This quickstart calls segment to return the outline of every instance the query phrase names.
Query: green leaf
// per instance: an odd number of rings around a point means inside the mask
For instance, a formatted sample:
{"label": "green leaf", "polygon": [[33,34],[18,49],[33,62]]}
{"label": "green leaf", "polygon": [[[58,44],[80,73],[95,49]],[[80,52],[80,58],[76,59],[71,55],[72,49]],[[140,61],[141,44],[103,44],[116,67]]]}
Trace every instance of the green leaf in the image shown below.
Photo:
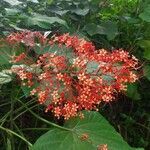
{"label": "green leaf", "polygon": [[41,45],[37,45],[36,44],[35,49],[34,51],[38,54],[40,54],[49,53],[47,52],[51,53],[55,53],[60,49],[57,45],[51,46],[47,45],[49,46],[41,47]]}
{"label": "green leaf", "polygon": [[23,52],[25,51],[24,47],[20,45],[19,44],[18,48],[16,44],[12,44],[11,46],[7,45],[8,44],[3,41],[1,41],[0,45],[1,43],[0,52],[0,65],[8,65],[9,64],[10,65],[12,60],[12,56],[17,56]]}
{"label": "green leaf", "polygon": [[13,52],[11,48],[5,45],[6,46],[0,47],[0,65],[9,64],[10,64],[11,57],[9,57],[13,55]]}
{"label": "green leaf", "polygon": [[11,76],[12,72],[9,70],[2,70],[0,73],[0,84],[10,83],[8,82],[12,81],[12,77]]}
{"label": "green leaf", "polygon": [[[115,130],[105,119],[103,116],[102,116],[97,112],[88,112],[84,111],[84,115],[85,117],[84,119],[80,119],[79,117],[71,119],[65,123],[65,127],[69,129],[68,131],[66,130],[61,129],[57,128],[52,129],[40,137],[33,146],[31,150],[50,150],[51,148],[54,150],[96,150],[100,144],[107,144],[109,150],[119,150],[121,147],[121,150],[132,150],[135,148],[131,148]],[[82,137],[85,134],[88,138],[84,140],[83,141]]]}
{"label": "green leaf", "polygon": [[86,70],[87,70],[87,73],[92,73],[98,69],[99,63],[98,63],[94,61],[89,61],[91,62],[88,62]]}
{"label": "green leaf", "polygon": [[23,3],[17,0],[2,0],[8,3],[13,6],[18,5]]}
{"label": "green leaf", "polygon": [[59,47],[59,46],[55,44],[56,45],[50,46],[49,45],[45,47],[41,47],[41,45],[36,45],[35,50],[35,51],[37,54],[52,53],[56,54],[60,56],[64,56],[69,59],[70,62],[72,62],[75,57],[73,50],[70,48],[66,48],[66,46],[63,46]]}
{"label": "green leaf", "polygon": [[25,29],[17,27],[17,25],[15,24],[9,24],[9,26],[10,26],[16,30],[19,31],[24,31]]}
{"label": "green leaf", "polygon": [[144,75],[149,81],[150,79],[150,65],[145,65],[143,69]]}
{"label": "green leaf", "polygon": [[84,27],[83,31],[84,29],[88,34],[92,36],[98,34],[105,34],[105,29],[102,27],[93,23],[89,24],[88,24]]}
{"label": "green leaf", "polygon": [[141,97],[138,91],[138,85],[135,83],[131,84],[128,84],[127,91],[127,93],[126,93],[128,97],[129,97],[134,100],[138,100],[142,98]]}
{"label": "green leaf", "polygon": [[150,48],[150,40],[143,40],[139,41],[139,44],[141,47],[147,49],[145,48]]}
{"label": "green leaf", "polygon": [[9,8],[5,8],[6,12],[6,15],[10,16],[17,15],[20,11],[19,10],[14,8],[14,9]]}
{"label": "green leaf", "polygon": [[144,50],[144,56],[142,56],[148,60],[150,60],[150,40],[141,40],[139,43],[139,44]]}
{"label": "green leaf", "polygon": [[149,4],[139,16],[143,21],[150,22],[150,6]]}
{"label": "green leaf", "polygon": [[60,10],[55,7],[53,9],[52,7],[50,11],[61,16],[65,15],[68,11],[69,13],[69,10]]}
{"label": "green leaf", "polygon": [[92,36],[98,34],[102,35],[106,35],[109,40],[113,40],[116,36],[118,33],[118,29],[116,23],[114,22],[106,21],[108,22],[103,22],[99,25],[93,24],[95,23],[89,24],[88,24],[84,27],[83,31],[84,29],[88,34]]}
{"label": "green leaf", "polygon": [[113,40],[116,36],[118,34],[118,30],[117,25],[115,22],[107,21],[108,22],[104,22],[100,25],[103,26],[105,29],[105,34],[106,34],[108,39],[111,40]]}
{"label": "green leaf", "polygon": [[10,138],[7,138],[7,150],[12,150],[12,148]]}
{"label": "green leaf", "polygon": [[67,27],[69,26],[67,25],[66,21],[63,20],[58,17],[49,17],[45,15],[35,14],[31,17],[26,17],[27,21],[27,23],[29,26],[33,26],[36,25],[42,28],[49,29],[51,24],[57,23],[61,25],[63,25]]}
{"label": "green leaf", "polygon": [[46,2],[50,5],[53,1],[54,0],[46,0]]}
{"label": "green leaf", "polygon": [[145,49],[144,54],[144,58],[147,58],[145,59],[150,60],[150,49]]}
{"label": "green leaf", "polygon": [[80,9],[82,8],[71,9],[71,13],[72,12],[78,15],[83,16],[87,15],[89,12],[89,8],[87,7],[88,8]]}
{"label": "green leaf", "polygon": [[26,0],[34,3],[39,3],[39,1],[37,0]]}
{"label": "green leaf", "polygon": [[111,84],[112,81],[114,81],[114,79],[111,73],[110,75],[108,74],[106,75],[102,75],[103,80],[106,80],[108,84]]}

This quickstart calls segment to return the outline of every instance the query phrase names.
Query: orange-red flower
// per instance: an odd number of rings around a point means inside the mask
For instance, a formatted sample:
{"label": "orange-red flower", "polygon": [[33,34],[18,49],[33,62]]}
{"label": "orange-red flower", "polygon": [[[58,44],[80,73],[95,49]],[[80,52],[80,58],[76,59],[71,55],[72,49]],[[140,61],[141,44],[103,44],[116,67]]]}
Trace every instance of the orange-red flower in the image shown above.
{"label": "orange-red flower", "polygon": [[[59,45],[57,52],[48,52],[40,55],[36,55],[36,58],[32,64],[28,64],[28,62],[24,61],[23,62],[24,56],[29,57],[29,52],[28,50],[21,54],[15,57],[14,63],[19,62],[27,66],[21,67],[12,68],[13,72],[17,74],[23,82],[25,86],[34,87],[31,91],[31,95],[36,95],[40,104],[44,104],[46,108],[45,112],[52,111],[57,118],[64,117],[64,119],[68,119],[75,116],[80,115],[81,117],[81,110],[97,110],[97,105],[104,101],[105,102],[109,102],[115,99],[114,93],[127,90],[127,83],[135,82],[138,78],[135,72],[138,64],[138,60],[134,56],[130,56],[128,52],[121,49],[110,52],[103,49],[97,50],[96,49],[92,42],[86,41],[85,39],[81,39],[76,36],[71,36],[68,34],[58,36],[54,36],[50,39],[46,38],[38,32],[31,32],[27,31],[22,33],[12,34],[6,38],[10,45],[14,43],[24,43],[28,47],[33,50],[35,45],[37,45],[35,38],[38,38],[40,45],[50,46],[52,49],[54,45]],[[60,48],[65,46],[67,48],[60,54]],[[67,54],[68,52],[73,54],[74,58],[70,58]]]}

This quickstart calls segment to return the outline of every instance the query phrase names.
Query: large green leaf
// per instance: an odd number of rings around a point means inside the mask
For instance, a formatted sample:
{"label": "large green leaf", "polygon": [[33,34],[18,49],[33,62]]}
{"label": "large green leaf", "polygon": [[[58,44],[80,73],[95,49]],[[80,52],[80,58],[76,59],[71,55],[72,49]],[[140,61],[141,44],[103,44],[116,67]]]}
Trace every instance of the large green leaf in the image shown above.
{"label": "large green leaf", "polygon": [[147,22],[150,22],[150,6],[149,4],[139,16],[141,19]]}
{"label": "large green leaf", "polygon": [[29,17],[26,16],[25,18],[27,22],[27,25],[32,26],[36,26],[34,25],[41,27],[42,28],[49,29],[51,24],[57,23],[65,26],[68,27],[66,21],[63,20],[58,17],[49,17],[45,15],[35,14],[33,16]]}
{"label": "large green leaf", "polygon": [[8,3],[13,6],[18,5],[23,3],[17,0],[2,0]]}
{"label": "large green leaf", "polygon": [[96,34],[105,34],[105,29],[102,27],[93,23],[89,24],[85,25],[85,26],[83,30],[85,30],[88,34],[92,36]]}
{"label": "large green leaf", "polygon": [[[40,137],[33,146],[31,150],[97,150],[98,146],[103,144],[107,144],[109,150],[130,150],[135,149],[130,147],[108,122],[108,120],[107,122],[103,116],[102,116],[97,112],[88,112],[84,111],[85,118],[84,119],[80,119],[79,117],[72,119],[66,122],[65,127],[69,129],[69,131],[61,129],[52,129]],[[85,138],[86,139],[81,138],[85,135],[87,135],[87,139]]]}
{"label": "large green leaf", "polygon": [[105,34],[106,34],[108,39],[111,40],[112,40],[117,36],[118,32],[117,24],[116,23],[111,21],[106,21],[108,22],[104,22],[100,25],[103,26],[105,29]]}
{"label": "large green leaf", "polygon": [[85,26],[83,30],[85,30],[88,34],[92,36],[97,34],[106,35],[109,40],[113,40],[116,36],[118,34],[118,30],[117,26],[115,22],[107,21],[108,22],[103,22],[99,25],[93,24],[95,23],[88,24]]}

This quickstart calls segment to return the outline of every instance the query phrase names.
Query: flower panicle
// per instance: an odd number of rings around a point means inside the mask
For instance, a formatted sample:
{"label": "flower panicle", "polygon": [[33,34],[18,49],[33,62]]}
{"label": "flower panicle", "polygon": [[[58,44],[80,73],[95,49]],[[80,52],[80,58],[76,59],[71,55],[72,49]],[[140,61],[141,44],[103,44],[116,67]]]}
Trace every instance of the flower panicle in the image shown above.
{"label": "flower panicle", "polygon": [[95,50],[96,49],[92,42],[87,41],[83,38],[81,39],[76,36],[71,36],[67,33],[59,36],[54,36],[50,39],[44,37],[41,33],[37,32],[26,31],[21,33],[14,33],[8,36],[6,39],[10,44],[19,43],[24,43],[33,50],[36,43],[35,38],[38,38],[40,43],[44,45],[48,45],[52,47],[55,45],[59,45],[59,47],[66,46],[66,53],[71,50],[75,57],[71,60],[65,55],[59,53],[51,52],[47,52],[43,54],[38,55],[35,60],[33,64],[28,64],[28,62],[24,61],[28,55],[29,51],[26,51],[18,55],[13,57],[12,63],[21,63],[23,62],[26,66],[14,67],[13,66],[12,70],[20,79],[23,85],[31,88],[30,94],[37,96],[39,103],[46,106],[45,112],[49,111],[53,112],[55,117],[59,118],[62,117],[67,120],[72,117],[79,116],[83,118],[82,110],[98,110],[98,105],[103,102],[109,102],[114,100],[117,92],[126,91],[127,89],[127,84],[135,82],[138,78],[136,71],[138,64],[138,60],[134,56],[130,56],[128,52],[121,49],[109,52],[104,49]]}

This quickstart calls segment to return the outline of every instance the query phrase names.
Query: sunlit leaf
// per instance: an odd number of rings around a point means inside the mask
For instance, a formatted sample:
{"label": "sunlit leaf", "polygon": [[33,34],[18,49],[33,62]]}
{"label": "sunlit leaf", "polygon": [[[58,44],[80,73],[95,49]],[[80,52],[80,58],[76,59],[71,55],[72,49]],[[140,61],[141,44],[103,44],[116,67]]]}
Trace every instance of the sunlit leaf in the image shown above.
{"label": "sunlit leaf", "polygon": [[6,12],[6,15],[10,16],[11,15],[12,16],[18,14],[20,11],[17,9],[15,9],[5,8]]}
{"label": "sunlit leaf", "polygon": [[[121,150],[134,150],[136,149],[130,147],[108,122],[108,120],[107,122],[103,116],[102,116],[97,112],[88,112],[84,111],[85,118],[84,119],[80,119],[79,117],[71,119],[70,120],[66,122],[65,127],[69,129],[68,131],[66,130],[56,128],[52,129],[40,137],[33,146],[32,150],[48,150],[51,148],[54,150],[97,150],[100,145],[107,144],[109,150],[119,150],[121,147]],[[88,138],[83,138],[84,134]]]}
{"label": "sunlit leaf", "polygon": [[2,0],[8,3],[13,6],[18,5],[23,3],[17,0]]}
{"label": "sunlit leaf", "polygon": [[10,82],[12,79],[11,75],[12,73],[11,72],[7,70],[4,70],[0,72],[0,84],[4,84]]}
{"label": "sunlit leaf", "polygon": [[63,25],[67,27],[67,25],[66,21],[63,20],[58,17],[49,17],[45,15],[35,14],[31,17],[27,17],[26,20],[27,18],[27,23],[29,26],[33,26],[34,25],[38,26],[42,28],[49,29],[51,24],[57,23]]}
{"label": "sunlit leaf", "polygon": [[88,14],[89,10],[89,8],[83,8],[85,9],[78,8],[74,9],[73,9],[70,11],[78,15],[84,16]]}
{"label": "sunlit leaf", "polygon": [[34,3],[39,3],[39,1],[37,0],[26,0]]}

